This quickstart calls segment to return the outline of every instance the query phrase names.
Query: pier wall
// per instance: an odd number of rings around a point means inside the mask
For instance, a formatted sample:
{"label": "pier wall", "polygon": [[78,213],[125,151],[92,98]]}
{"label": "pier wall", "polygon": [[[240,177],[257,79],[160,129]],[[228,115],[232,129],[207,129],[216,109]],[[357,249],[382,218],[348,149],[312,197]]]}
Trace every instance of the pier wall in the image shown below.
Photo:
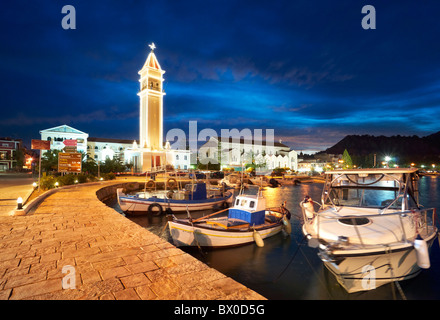
{"label": "pier wall", "polygon": [[157,299],[162,300],[177,299],[181,300],[248,299],[266,299],[259,294],[201,262],[168,242],[131,221],[100,201],[114,195],[117,187],[130,188],[137,188],[134,182],[123,182],[115,181],[71,186],[57,189],[34,203],[35,207],[26,214],[15,216],[0,216],[0,299],[46,299],[50,300],[65,299],[110,299],[114,300]]}

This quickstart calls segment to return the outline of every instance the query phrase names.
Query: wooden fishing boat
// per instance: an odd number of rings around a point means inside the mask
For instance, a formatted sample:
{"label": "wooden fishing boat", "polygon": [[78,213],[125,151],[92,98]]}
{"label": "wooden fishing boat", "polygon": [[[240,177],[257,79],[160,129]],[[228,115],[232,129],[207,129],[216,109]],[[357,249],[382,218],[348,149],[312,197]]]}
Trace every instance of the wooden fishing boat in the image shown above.
{"label": "wooden fishing boat", "polygon": [[[307,197],[301,203],[304,222],[303,233],[309,240],[309,245],[318,248],[318,254],[326,267],[333,273],[340,284],[349,292],[371,290],[388,283],[412,278],[420,273],[422,268],[430,268],[429,249],[437,236],[438,231],[435,225],[436,209],[421,209],[418,197],[418,178],[417,169],[407,168],[403,169],[363,169],[327,171],[325,183],[320,204]],[[319,205],[319,209],[315,211],[314,204]]]}
{"label": "wooden fishing boat", "polygon": [[266,203],[260,188],[250,187],[245,191],[257,190],[256,194],[244,194],[242,190],[235,200],[233,207],[219,211],[207,216],[196,219],[190,217],[183,219],[179,219],[171,215],[168,223],[173,241],[176,246],[220,247],[236,246],[256,242],[259,247],[264,245],[263,239],[270,237],[278,233],[284,229],[289,235],[291,231],[290,218],[290,212],[286,209],[284,204],[277,208],[266,208]]}
{"label": "wooden fishing boat", "polygon": [[205,210],[220,206],[226,203],[231,203],[233,199],[233,192],[229,191],[221,192],[210,192],[203,181],[195,183],[187,184],[183,190],[165,190],[157,192],[141,192],[134,195],[128,195],[124,194],[121,188],[117,189],[117,196],[119,205],[122,210],[129,214],[143,214],[148,213],[154,215],[159,215],[168,210],[175,212]]}

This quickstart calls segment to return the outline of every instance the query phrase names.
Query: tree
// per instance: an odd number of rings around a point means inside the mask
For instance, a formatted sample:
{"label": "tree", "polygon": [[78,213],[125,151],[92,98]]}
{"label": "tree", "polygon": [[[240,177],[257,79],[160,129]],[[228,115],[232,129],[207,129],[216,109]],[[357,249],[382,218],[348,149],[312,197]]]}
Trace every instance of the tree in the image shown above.
{"label": "tree", "polygon": [[93,158],[88,155],[83,159],[82,164],[82,172],[86,172],[90,174],[97,175],[98,171],[98,166],[96,162]]}
{"label": "tree", "polygon": [[114,172],[112,173],[119,172],[124,172],[127,168],[127,166],[121,163],[120,159],[116,158],[112,159],[106,158],[106,159],[103,164],[102,162],[100,165],[100,173],[107,173]]}
{"label": "tree", "polygon": [[[46,150],[43,155],[41,161],[41,169],[47,172],[53,171],[57,171],[58,165],[58,155],[60,151],[58,150]],[[42,152],[41,149],[40,152]]]}
{"label": "tree", "polygon": [[22,170],[25,160],[24,151],[23,149],[19,149],[13,152],[13,160],[15,160],[16,161],[15,166],[16,169],[21,170]]}
{"label": "tree", "polygon": [[351,158],[347,150],[348,149],[345,149],[343,154],[342,159],[344,161],[343,166],[346,168],[351,168],[353,167],[353,163]]}

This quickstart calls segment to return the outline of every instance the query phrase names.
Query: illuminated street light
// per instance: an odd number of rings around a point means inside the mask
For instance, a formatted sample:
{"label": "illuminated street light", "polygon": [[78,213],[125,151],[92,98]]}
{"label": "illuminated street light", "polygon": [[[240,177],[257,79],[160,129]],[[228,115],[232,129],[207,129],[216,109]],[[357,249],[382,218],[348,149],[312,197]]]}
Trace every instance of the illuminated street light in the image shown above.
{"label": "illuminated street light", "polygon": [[23,201],[22,197],[18,197],[17,202],[17,209],[21,210],[22,208],[23,210]]}

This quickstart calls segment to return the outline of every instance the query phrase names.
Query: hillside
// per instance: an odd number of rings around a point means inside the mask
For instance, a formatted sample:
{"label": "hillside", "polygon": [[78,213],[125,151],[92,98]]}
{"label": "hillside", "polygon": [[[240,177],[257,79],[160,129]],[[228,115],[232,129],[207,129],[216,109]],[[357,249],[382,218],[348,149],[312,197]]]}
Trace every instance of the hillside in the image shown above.
{"label": "hillside", "polygon": [[348,135],[336,144],[323,152],[329,154],[342,154],[346,148],[354,162],[365,167],[372,166],[375,153],[378,164],[385,158],[383,157],[388,156],[392,157],[394,162],[404,165],[412,163],[429,165],[433,163],[439,164],[440,160],[440,131],[425,137],[411,136],[400,136],[400,135],[388,137],[384,136],[360,135]]}

